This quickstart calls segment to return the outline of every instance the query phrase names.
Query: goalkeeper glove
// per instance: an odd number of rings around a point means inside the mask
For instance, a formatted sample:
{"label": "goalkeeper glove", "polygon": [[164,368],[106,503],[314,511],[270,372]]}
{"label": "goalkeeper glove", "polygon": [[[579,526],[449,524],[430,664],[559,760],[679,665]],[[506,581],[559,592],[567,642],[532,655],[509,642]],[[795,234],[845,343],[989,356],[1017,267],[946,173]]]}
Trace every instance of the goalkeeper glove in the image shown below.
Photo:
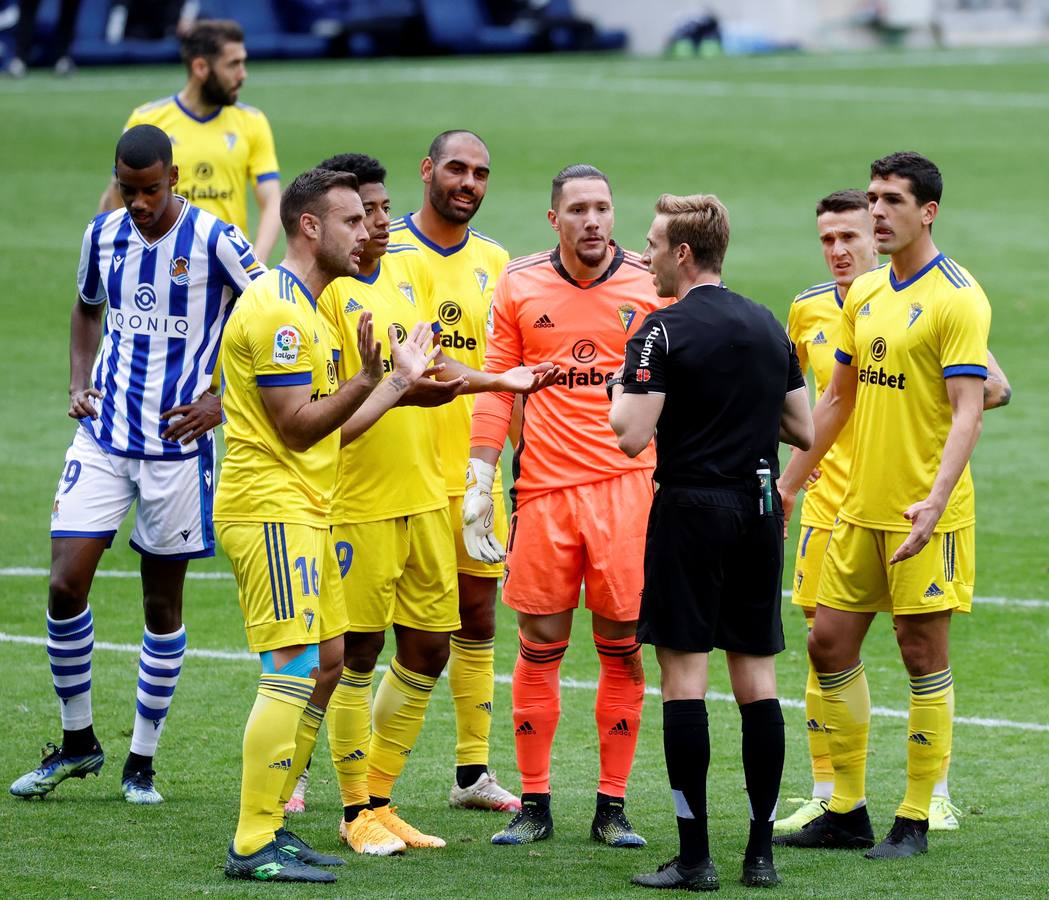
{"label": "goalkeeper glove", "polygon": [[491,493],[495,475],[495,466],[476,458],[469,458],[466,476],[466,490],[463,503],[463,516],[462,531],[466,552],[474,559],[489,564],[501,562],[505,557],[505,550],[493,532],[494,506]]}

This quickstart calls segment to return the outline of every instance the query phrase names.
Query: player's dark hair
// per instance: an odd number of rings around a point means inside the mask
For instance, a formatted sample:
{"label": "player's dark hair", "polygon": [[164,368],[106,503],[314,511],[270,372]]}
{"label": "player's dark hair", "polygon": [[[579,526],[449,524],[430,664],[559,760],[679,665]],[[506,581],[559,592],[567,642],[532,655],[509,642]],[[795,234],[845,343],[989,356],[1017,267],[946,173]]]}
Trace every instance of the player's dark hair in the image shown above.
{"label": "player's dark hair", "polygon": [[450,138],[459,135],[469,135],[478,141],[487,150],[487,143],[476,133],[466,129],[455,129],[442,132],[433,139],[428,150],[427,155],[434,164],[438,163],[443,155],[445,146]]}
{"label": "player's dark hair", "polygon": [[891,154],[873,162],[870,169],[871,177],[887,177],[893,175],[907,180],[918,205],[922,206],[930,202],[939,202],[942,195],[943,185],[941,173],[936,165],[929,159],[914,151],[904,151]]}
{"label": "player's dark hair", "polygon": [[869,202],[865,192],[857,189],[847,189],[833,192],[820,200],[815,208],[817,217],[827,213],[839,213],[857,210],[869,211]]}
{"label": "player's dark hair", "polygon": [[358,179],[353,173],[314,168],[297,176],[282,193],[280,204],[280,218],[286,235],[290,237],[299,233],[300,218],[305,212],[321,217],[327,210],[327,195],[332,189],[342,187],[358,191]]}
{"label": "player's dark hair", "polygon": [[595,178],[604,181],[611,194],[611,188],[606,175],[596,167],[586,164],[572,164],[562,169],[555,177],[552,182],[551,195],[551,208],[556,210],[565,184],[570,180]]}
{"label": "player's dark hair", "polygon": [[123,133],[116,146],[115,155],[115,163],[122,162],[130,168],[138,170],[145,169],[160,161],[166,170],[172,163],[172,151],[170,138],[164,131],[153,125],[144,124],[134,126]]}
{"label": "player's dark hair", "polygon": [[316,168],[337,172],[347,172],[356,176],[359,185],[370,184],[381,184],[385,182],[387,175],[387,171],[377,159],[368,155],[356,153],[343,153],[328,158],[319,164]]}
{"label": "player's dark hair", "polygon": [[728,211],[716,196],[701,194],[686,196],[663,194],[656,203],[655,212],[667,218],[667,236],[669,245],[672,249],[686,243],[689,247],[694,260],[701,270],[720,274],[728,245],[730,232]]}
{"label": "player's dark hair", "polygon": [[180,51],[183,62],[188,67],[194,59],[203,57],[210,62],[220,54],[227,43],[244,43],[244,32],[240,25],[232,20],[218,20],[202,19],[193,23],[182,35]]}

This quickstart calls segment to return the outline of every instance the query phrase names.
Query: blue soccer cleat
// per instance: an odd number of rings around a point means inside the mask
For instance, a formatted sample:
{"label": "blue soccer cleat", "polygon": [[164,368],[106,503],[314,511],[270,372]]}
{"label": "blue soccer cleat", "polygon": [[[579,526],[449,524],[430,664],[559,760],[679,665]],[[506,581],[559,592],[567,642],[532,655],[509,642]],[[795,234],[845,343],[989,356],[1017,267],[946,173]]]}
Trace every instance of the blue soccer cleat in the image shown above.
{"label": "blue soccer cleat", "polygon": [[124,798],[129,803],[139,805],[156,805],[164,802],[164,798],[156,789],[153,782],[154,770],[150,769],[125,771],[121,787]]}
{"label": "blue soccer cleat", "polygon": [[230,878],[265,881],[323,883],[329,883],[337,880],[332,873],[308,865],[289,853],[285,853],[275,840],[249,855],[236,854],[231,841],[224,870],[226,876]]}
{"label": "blue soccer cleat", "polygon": [[491,839],[493,845],[521,845],[549,838],[554,832],[553,822],[549,806],[524,799],[522,808],[507,825],[503,830],[495,834]]}
{"label": "blue soccer cleat", "polygon": [[638,848],[646,846],[646,840],[636,833],[626,816],[622,805],[618,803],[604,803],[599,805],[595,814],[591,829],[591,839],[615,848]]}
{"label": "blue soccer cleat", "polygon": [[89,774],[98,774],[104,762],[104,754],[100,746],[96,744],[94,751],[84,755],[74,756],[66,755],[64,749],[49,741],[42,752],[43,758],[40,766],[16,780],[10,787],[10,793],[15,796],[24,798],[43,797],[52,791],[64,780],[71,777],[83,779]]}

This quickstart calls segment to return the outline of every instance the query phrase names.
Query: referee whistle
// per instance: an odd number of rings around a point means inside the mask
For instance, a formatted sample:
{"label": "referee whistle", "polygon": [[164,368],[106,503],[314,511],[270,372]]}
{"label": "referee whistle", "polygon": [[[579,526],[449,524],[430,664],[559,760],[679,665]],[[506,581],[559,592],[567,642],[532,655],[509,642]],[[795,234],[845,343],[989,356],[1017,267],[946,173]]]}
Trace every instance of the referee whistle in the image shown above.
{"label": "referee whistle", "polygon": [[772,478],[770,466],[766,459],[761,458],[756,473],[759,484],[759,515],[764,516],[768,516],[772,515]]}

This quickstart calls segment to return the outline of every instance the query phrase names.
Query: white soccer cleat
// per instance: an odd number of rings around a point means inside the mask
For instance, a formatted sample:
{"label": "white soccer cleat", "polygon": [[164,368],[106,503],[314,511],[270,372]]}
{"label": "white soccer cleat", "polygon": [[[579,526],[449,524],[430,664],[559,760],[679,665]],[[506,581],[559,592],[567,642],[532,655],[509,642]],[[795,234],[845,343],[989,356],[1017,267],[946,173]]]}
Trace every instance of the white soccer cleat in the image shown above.
{"label": "white soccer cleat", "polygon": [[959,829],[959,822],[958,818],[961,814],[960,810],[952,804],[948,797],[938,796],[932,796],[929,811],[929,831],[953,831]]}
{"label": "white soccer cleat", "polygon": [[827,800],[815,797],[805,801],[795,812],[785,819],[777,819],[774,824],[773,830],[775,834],[787,834],[797,832],[823,814],[827,807]]}
{"label": "white soccer cleat", "polygon": [[499,785],[494,772],[484,772],[474,784],[462,789],[454,782],[449,795],[449,805],[455,808],[488,810],[508,812],[521,811],[521,799]]}

